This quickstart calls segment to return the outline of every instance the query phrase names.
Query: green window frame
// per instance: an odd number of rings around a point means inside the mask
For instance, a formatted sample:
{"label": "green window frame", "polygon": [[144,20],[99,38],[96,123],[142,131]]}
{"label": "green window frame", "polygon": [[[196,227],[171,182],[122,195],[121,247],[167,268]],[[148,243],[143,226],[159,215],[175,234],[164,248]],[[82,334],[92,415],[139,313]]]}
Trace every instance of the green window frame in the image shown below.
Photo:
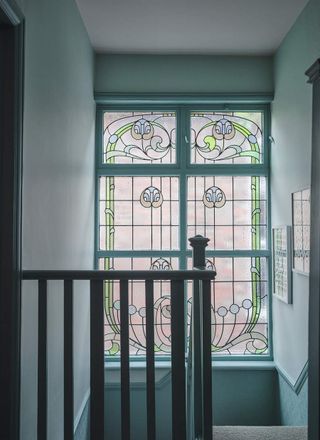
{"label": "green window frame", "polygon": [[[144,102],[111,103],[98,103],[97,108],[96,131],[96,217],[95,240],[95,268],[101,268],[101,259],[114,258],[150,258],[179,259],[179,269],[186,269],[191,258],[191,250],[187,244],[187,177],[219,177],[223,176],[232,178],[237,177],[250,177],[252,186],[255,180],[259,183],[261,177],[265,182],[265,213],[266,217],[265,240],[265,248],[252,244],[253,249],[234,250],[208,249],[206,254],[209,260],[232,261],[232,267],[238,262],[250,258],[253,266],[261,268],[261,260],[265,264],[264,269],[266,281],[265,286],[267,298],[266,312],[267,340],[267,351],[245,354],[220,355],[215,356],[215,360],[261,360],[266,361],[272,359],[271,310],[271,254],[270,245],[271,241],[270,230],[270,187],[269,183],[270,175],[269,140],[270,128],[270,107],[268,103],[249,103],[229,102],[225,104],[213,102],[209,104],[201,102],[184,103],[171,101],[151,104],[152,99]],[[100,250],[99,237],[100,218],[99,209],[100,198],[99,193],[99,181],[101,177],[140,176],[150,176],[148,175],[167,177],[179,176],[179,214],[180,218],[179,249],[171,250]],[[131,111],[144,112],[162,111],[168,113],[176,113],[176,163],[162,164],[154,163],[145,165],[141,163],[135,164],[126,163],[118,164],[103,163],[104,142],[104,126],[103,117],[106,112],[133,112]],[[248,163],[209,163],[199,164],[191,163],[190,135],[191,131],[191,116],[193,112],[197,113],[216,112],[226,113],[233,112],[261,112],[262,116],[263,146],[263,158],[259,164],[254,158]],[[251,305],[252,309],[252,316],[259,316],[259,304],[253,300]],[[248,331],[254,332],[255,325],[259,324],[253,320],[247,327]],[[109,263],[102,268],[111,269]],[[163,354],[160,359],[168,359]],[[259,284],[252,281],[252,286]],[[144,357],[140,355],[136,358],[143,359]],[[106,291],[111,288],[106,285]]]}

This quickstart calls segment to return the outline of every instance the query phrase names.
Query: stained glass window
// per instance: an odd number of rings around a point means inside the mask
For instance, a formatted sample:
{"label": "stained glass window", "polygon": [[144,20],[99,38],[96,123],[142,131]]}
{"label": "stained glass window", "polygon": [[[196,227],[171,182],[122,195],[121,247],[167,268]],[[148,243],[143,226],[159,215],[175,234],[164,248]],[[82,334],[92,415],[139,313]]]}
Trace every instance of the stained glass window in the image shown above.
{"label": "stained glass window", "polygon": [[[211,294],[212,322],[212,352],[219,355],[262,354],[268,349],[268,287],[267,262],[265,258],[226,258],[210,257],[206,260],[208,268],[216,270],[217,274],[216,280],[212,284]],[[188,268],[192,270],[192,262],[189,258]],[[189,292],[189,303],[192,291],[190,287]]]}
{"label": "stained glass window", "polygon": [[174,163],[176,158],[175,151],[176,121],[175,113],[169,112],[136,112],[104,112],[104,144],[103,159],[104,163],[115,164],[141,163],[145,164],[156,163]]}
{"label": "stained glass window", "polygon": [[[207,249],[207,266],[216,269],[217,277],[212,286],[212,351],[214,355],[266,355],[270,353],[268,341],[268,271],[270,255],[268,225],[268,178],[269,174],[264,133],[266,111],[212,111],[196,112],[184,106],[171,111],[114,111],[100,109],[103,132],[98,148],[101,153],[97,171],[98,205],[97,228],[97,268],[104,270],[162,269],[167,270],[191,268],[191,250],[187,238],[200,233],[210,239]],[[143,282],[130,282],[129,294],[130,354],[136,356],[145,355],[145,292]],[[170,320],[171,316],[169,283],[157,282],[155,286],[154,312],[155,330],[155,351],[157,356],[171,354]],[[119,283],[110,281],[105,283],[105,351],[107,356],[118,356],[120,351],[119,340],[120,336]],[[190,323],[191,297],[191,282],[186,293],[186,321]],[[187,135],[191,127],[191,137]]]}
{"label": "stained glass window", "polygon": [[100,180],[100,250],[170,250],[178,248],[179,207],[179,182],[177,177],[116,176],[116,177],[102,176]]}
{"label": "stained glass window", "polygon": [[257,164],[262,162],[263,149],[262,140],[262,116],[261,112],[195,112],[191,116],[191,162],[196,164],[209,163],[232,163],[236,164],[253,163]]}
{"label": "stained glass window", "polygon": [[236,176],[190,176],[188,180],[188,215],[187,219],[188,227],[188,237],[199,233],[210,238],[208,249],[234,250],[245,249],[249,250],[266,249],[267,231],[267,214],[266,181],[264,177]]}
{"label": "stained glass window", "polygon": [[[146,315],[145,300],[145,289],[144,282],[136,281],[129,282],[129,321],[130,355],[145,355],[146,349],[146,338],[145,319]],[[154,283],[154,295],[155,351],[157,355],[169,354],[171,350],[170,334],[171,316],[170,283],[165,281],[160,281]],[[118,282],[109,281],[105,283],[105,350],[110,355],[116,355],[120,353],[120,309],[119,286]],[[105,258],[99,260],[99,269],[110,270],[114,269],[121,270],[170,270],[179,268],[179,263],[177,258],[164,257],[153,257],[149,258]]]}

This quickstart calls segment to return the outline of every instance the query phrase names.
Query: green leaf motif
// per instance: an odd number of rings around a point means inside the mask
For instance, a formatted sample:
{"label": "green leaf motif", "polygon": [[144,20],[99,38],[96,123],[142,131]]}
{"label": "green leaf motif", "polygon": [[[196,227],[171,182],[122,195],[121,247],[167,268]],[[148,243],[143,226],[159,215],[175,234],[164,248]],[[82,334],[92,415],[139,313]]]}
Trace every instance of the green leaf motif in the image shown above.
{"label": "green leaf motif", "polygon": [[212,151],[216,148],[216,139],[212,136],[206,136],[204,139],[204,141],[211,152]]}

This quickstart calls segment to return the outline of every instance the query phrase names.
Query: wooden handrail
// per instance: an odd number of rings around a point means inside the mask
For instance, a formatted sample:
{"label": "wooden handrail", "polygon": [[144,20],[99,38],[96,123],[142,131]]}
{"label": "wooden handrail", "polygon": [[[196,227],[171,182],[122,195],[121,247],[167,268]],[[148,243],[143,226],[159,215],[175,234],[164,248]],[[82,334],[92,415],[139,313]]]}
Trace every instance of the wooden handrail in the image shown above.
{"label": "wooden handrail", "polygon": [[104,271],[86,270],[82,271],[70,270],[22,270],[22,280],[103,280],[156,280],[207,280],[214,279],[216,275],[216,271],[209,270],[203,271],[199,270],[142,270],[128,271],[116,270]]}

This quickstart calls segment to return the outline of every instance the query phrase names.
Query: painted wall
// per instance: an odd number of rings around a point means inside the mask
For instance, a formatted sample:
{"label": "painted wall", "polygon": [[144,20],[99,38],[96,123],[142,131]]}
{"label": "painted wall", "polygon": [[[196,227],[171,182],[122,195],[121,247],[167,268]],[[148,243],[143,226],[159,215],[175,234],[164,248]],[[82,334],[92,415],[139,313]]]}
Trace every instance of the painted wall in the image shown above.
{"label": "painted wall", "polygon": [[[28,269],[93,269],[94,193],[94,128],[95,108],[93,98],[93,52],[74,0],[23,0],[26,19],[26,49],[24,133],[23,208],[23,268]],[[36,439],[37,341],[37,300],[33,283],[24,283],[22,305],[21,440],[32,440]],[[63,425],[63,308],[62,283],[50,283],[49,287],[48,310],[48,394],[49,398],[48,417],[48,439],[61,440]],[[89,308],[88,285],[76,284],[75,289],[75,361],[75,417],[80,409],[89,387],[88,339],[89,329]]]}
{"label": "painted wall", "polygon": [[95,71],[95,91],[100,92],[127,93],[216,93],[258,93],[273,93],[272,57],[211,56],[177,55],[109,55],[97,54],[96,58]]}
{"label": "painted wall", "polygon": [[[295,191],[310,185],[311,171],[311,115],[312,109],[311,86],[306,83],[305,71],[320,55],[320,3],[316,0],[311,0],[283,41],[275,56],[274,67],[275,98],[272,107],[272,132],[275,142],[272,146],[271,186],[272,202],[272,226],[291,224],[291,193]],[[292,384],[296,381],[307,359],[308,353],[308,290],[309,278],[294,272],[293,277],[293,305],[287,305],[275,299],[273,301],[273,336],[275,361],[285,374]],[[280,385],[281,408],[283,409],[283,422],[288,423],[288,409],[294,415],[293,406],[297,405],[306,407],[307,403],[306,392],[303,406],[295,399],[289,399],[288,394],[283,391],[284,387]]]}
{"label": "painted wall", "polygon": [[[213,370],[213,419],[215,425],[279,425],[278,388],[278,383],[277,373],[272,364],[264,367],[251,366],[247,364],[240,367],[228,362],[229,366],[215,366]],[[119,370],[114,370],[110,367],[106,370],[105,405],[105,437],[120,440],[121,425],[120,406],[120,375]],[[131,432],[133,440],[138,440],[146,438],[146,392],[145,381],[146,373],[144,369],[131,369]],[[170,370],[163,368],[158,368],[156,382],[156,416],[157,438],[171,440],[171,379]]]}
{"label": "painted wall", "polygon": [[23,11],[25,6],[25,1],[27,0],[9,0],[9,3],[15,4],[14,3],[19,7],[21,11]]}
{"label": "painted wall", "polygon": [[298,426],[306,426],[308,423],[308,404],[307,406],[308,398],[308,382],[307,379],[303,386],[299,392],[295,392],[288,382],[279,374],[279,401],[280,413],[281,425]]}

